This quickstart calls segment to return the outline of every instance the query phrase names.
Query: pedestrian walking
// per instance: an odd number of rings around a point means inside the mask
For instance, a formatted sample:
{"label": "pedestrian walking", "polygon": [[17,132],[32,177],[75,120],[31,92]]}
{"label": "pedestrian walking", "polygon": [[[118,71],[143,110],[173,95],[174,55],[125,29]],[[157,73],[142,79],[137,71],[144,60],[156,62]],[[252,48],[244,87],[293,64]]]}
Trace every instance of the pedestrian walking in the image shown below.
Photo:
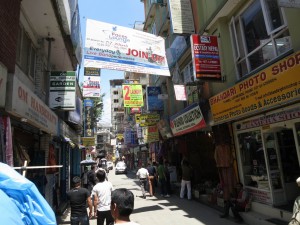
{"label": "pedestrian walking", "polygon": [[191,197],[191,185],[192,169],[189,163],[186,159],[183,159],[182,164],[182,176],[181,183],[180,198],[184,198],[185,192],[185,187],[187,187],[187,197],[190,201]]}
{"label": "pedestrian walking", "polygon": [[108,181],[105,180],[106,175],[105,171],[101,170],[97,170],[96,176],[99,182],[94,186],[92,190],[92,194],[94,197],[94,211],[97,218],[97,225],[103,225],[105,220],[106,221],[106,225],[108,225],[114,221],[110,212],[111,200],[111,193],[113,189],[113,188],[112,184]]}
{"label": "pedestrian walking", "polygon": [[160,186],[161,192],[161,196],[166,197],[171,197],[167,194],[166,187],[166,180],[165,167],[162,160],[159,163],[159,165],[157,169],[158,174],[158,178]]}
{"label": "pedestrian walking", "polygon": [[[92,208],[92,204],[89,191],[85,188],[81,188],[81,181],[80,177],[76,176],[77,177],[74,177],[72,181],[75,187],[68,192],[67,193],[67,197],[70,203],[71,211],[71,217],[70,222],[71,220],[71,225],[80,225],[78,224],[85,225],[89,225],[89,216],[91,219],[93,213]],[[88,203],[89,211],[89,215],[88,217],[86,206]]]}
{"label": "pedestrian walking", "polygon": [[96,166],[94,165],[92,165],[91,168],[90,172],[89,170],[87,174],[88,184],[88,190],[91,192],[94,186],[95,186],[97,182],[96,173],[95,175]]}
{"label": "pedestrian walking", "polygon": [[149,175],[148,170],[143,167],[143,164],[140,169],[137,171],[136,175],[139,180],[142,192],[143,198],[146,199],[145,186],[146,188],[147,180],[149,179]]}
{"label": "pedestrian walking", "polygon": [[164,166],[165,170],[166,184],[166,197],[171,195],[171,186],[170,175],[169,166],[169,162],[167,161],[165,161],[165,166],[164,164],[165,168]]}
{"label": "pedestrian walking", "polygon": [[156,174],[156,170],[154,166],[149,162],[148,165],[147,169],[149,174],[149,192],[151,198],[155,193],[155,184]]}
{"label": "pedestrian walking", "polygon": [[114,217],[114,224],[131,225],[140,225],[136,223],[131,221],[130,220],[130,216],[133,211],[134,207],[134,197],[133,193],[125,188],[119,188],[121,189],[117,189],[112,192],[111,208],[111,212],[113,219]]}

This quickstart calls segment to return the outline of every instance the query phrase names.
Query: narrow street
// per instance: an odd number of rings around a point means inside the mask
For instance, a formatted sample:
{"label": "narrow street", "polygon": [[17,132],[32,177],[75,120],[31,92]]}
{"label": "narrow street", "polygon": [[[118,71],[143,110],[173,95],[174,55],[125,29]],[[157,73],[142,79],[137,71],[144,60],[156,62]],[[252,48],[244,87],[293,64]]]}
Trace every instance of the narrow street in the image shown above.
{"label": "narrow street", "polygon": [[[167,224],[178,225],[200,225],[204,224],[209,225],[214,225],[218,224],[227,225],[236,224],[233,219],[223,219],[219,218],[220,212],[193,200],[190,201],[186,199],[180,199],[178,195],[174,194],[169,198],[162,198],[159,194],[159,190],[157,190],[156,196],[152,197],[147,196],[147,199],[141,198],[141,191],[134,173],[129,171],[127,175],[121,174],[115,175],[113,170],[108,174],[108,178],[115,188],[126,188],[132,191],[135,197],[135,208],[133,213],[131,216],[131,221],[137,222],[141,225],[163,225]],[[68,209],[63,218],[63,222],[58,224],[70,224],[69,213]],[[90,220],[90,225],[97,225],[96,219]]]}

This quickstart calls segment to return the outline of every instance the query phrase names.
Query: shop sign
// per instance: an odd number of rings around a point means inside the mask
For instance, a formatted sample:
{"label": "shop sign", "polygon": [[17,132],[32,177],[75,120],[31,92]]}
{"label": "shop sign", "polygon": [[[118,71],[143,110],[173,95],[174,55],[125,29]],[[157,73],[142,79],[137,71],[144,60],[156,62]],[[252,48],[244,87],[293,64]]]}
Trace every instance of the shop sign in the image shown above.
{"label": "shop sign", "polygon": [[145,127],[141,128],[143,129],[143,137],[144,143],[150,143],[159,141],[159,135],[157,126],[147,126],[149,127]]}
{"label": "shop sign", "polygon": [[94,125],[92,120],[93,120],[94,107],[92,106],[94,105],[93,100],[87,99],[85,100],[84,101],[84,136],[87,137],[93,137],[94,135]]}
{"label": "shop sign", "polygon": [[158,129],[163,139],[167,139],[172,137],[173,136],[171,130],[171,129],[168,122],[165,120],[160,120],[157,124]]}
{"label": "shop sign", "polygon": [[180,34],[188,34],[195,33],[195,30],[193,16],[192,8],[190,0],[169,0],[169,8],[171,16],[171,23],[172,25],[173,33]]}
{"label": "shop sign", "polygon": [[82,143],[82,145],[87,146],[85,147],[90,146],[94,146],[95,144],[95,137],[81,137]]}
{"label": "shop sign", "polygon": [[138,125],[139,123],[139,126],[143,127],[148,126],[155,125],[159,122],[160,118],[160,115],[158,114],[135,114],[135,120]]}
{"label": "shop sign", "polygon": [[58,118],[56,114],[37,96],[25,85],[14,75],[12,78],[12,83],[9,88],[9,94],[10,98],[6,105],[6,111],[10,112],[18,117],[26,118],[30,124],[31,123],[40,129],[48,133],[52,134],[57,135],[58,122]]}
{"label": "shop sign", "polygon": [[194,77],[197,79],[203,79],[208,80],[221,81],[222,78],[221,73],[221,68],[219,52],[218,41],[218,36],[209,36],[191,35],[190,40],[191,38],[192,57],[194,73]]}
{"label": "shop sign", "polygon": [[253,201],[262,203],[266,204],[271,205],[272,203],[271,195],[269,191],[265,191],[254,189],[247,188],[248,193],[253,197]]}
{"label": "shop sign", "polygon": [[170,125],[173,135],[176,136],[183,135],[183,134],[199,130],[200,129],[206,127],[206,124],[199,105],[195,103],[186,108],[182,111],[170,117]]}
{"label": "shop sign", "polygon": [[53,109],[70,110],[75,110],[76,106],[76,75],[75,71],[54,71],[56,72],[51,72],[50,79],[50,84],[49,103],[49,107]]}
{"label": "shop sign", "polygon": [[295,109],[291,109],[282,111],[268,115],[262,116],[261,117],[245,121],[242,122],[237,125],[239,131],[240,130],[249,129],[251,128],[263,126],[266,126],[270,124],[277,123],[281,122],[298,118],[300,118],[300,108],[293,108]]}
{"label": "shop sign", "polygon": [[163,100],[158,98],[158,97],[161,93],[161,88],[159,87],[154,87],[148,86],[146,89],[147,103],[147,107],[148,111],[160,111],[164,110],[164,104]]}
{"label": "shop sign", "polygon": [[96,98],[100,97],[100,70],[99,68],[85,67],[84,70],[83,90],[83,97],[91,97],[89,98],[98,97]]}
{"label": "shop sign", "polygon": [[143,100],[143,96],[142,85],[138,84],[125,84],[127,85],[122,85],[123,95],[124,103],[124,107],[142,107],[144,104]]}
{"label": "shop sign", "polygon": [[300,95],[300,72],[300,51],[281,60],[256,74],[228,89],[210,98],[209,101],[213,117],[214,123],[221,123],[235,119],[274,107],[284,104],[299,101]]}
{"label": "shop sign", "polygon": [[187,99],[185,85],[174,85],[174,89],[175,95],[177,101],[186,101]]}
{"label": "shop sign", "polygon": [[7,70],[1,63],[0,65],[0,107],[4,107],[5,105],[6,92],[7,76]]}

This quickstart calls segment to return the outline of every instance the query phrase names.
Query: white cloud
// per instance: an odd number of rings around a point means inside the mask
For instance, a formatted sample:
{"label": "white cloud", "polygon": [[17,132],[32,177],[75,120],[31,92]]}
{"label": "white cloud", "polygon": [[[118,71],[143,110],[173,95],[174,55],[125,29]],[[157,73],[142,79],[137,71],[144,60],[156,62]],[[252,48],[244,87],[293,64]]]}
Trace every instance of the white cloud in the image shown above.
{"label": "white cloud", "polygon": [[104,99],[104,103],[103,108],[104,106],[103,114],[101,120],[103,122],[111,124],[111,101],[110,96],[105,96]]}

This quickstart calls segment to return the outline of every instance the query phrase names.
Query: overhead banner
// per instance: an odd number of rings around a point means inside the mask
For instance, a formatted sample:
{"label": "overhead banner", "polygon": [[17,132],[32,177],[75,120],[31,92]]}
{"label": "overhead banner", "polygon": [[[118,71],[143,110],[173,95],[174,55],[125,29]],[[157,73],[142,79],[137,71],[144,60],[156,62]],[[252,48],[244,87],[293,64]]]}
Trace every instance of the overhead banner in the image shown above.
{"label": "overhead banner", "polygon": [[161,93],[161,87],[154,87],[148,86],[146,89],[147,103],[147,107],[148,111],[160,111],[164,110],[164,104],[163,100],[158,97]]}
{"label": "overhead banner", "polygon": [[300,86],[299,88],[300,80],[300,51],[297,52],[277,62],[257,73],[216,95],[210,98],[209,101],[214,123],[222,123],[236,119],[240,117],[256,113],[270,109],[280,105],[291,103],[299,101],[300,93]]}
{"label": "overhead banner", "polygon": [[180,34],[190,34],[195,33],[195,29],[194,24],[191,2],[190,0],[169,0],[169,6],[171,17],[171,22],[173,33]]}
{"label": "overhead banner", "polygon": [[50,90],[49,99],[49,107],[53,109],[70,110],[75,110],[76,108],[76,75],[75,71],[55,71],[50,73]]}
{"label": "overhead banner", "polygon": [[122,85],[123,95],[124,103],[124,107],[142,107],[144,104],[143,100],[143,96],[142,85],[138,84],[126,84]]}
{"label": "overhead banner", "polygon": [[218,36],[209,36],[191,35],[190,40],[191,38],[191,46],[192,58],[194,70],[194,77],[197,79],[203,79],[208,80],[221,81],[222,79],[218,44]]}
{"label": "overhead banner", "polygon": [[87,18],[85,47],[84,52],[84,67],[91,67],[116,70],[140,73],[166,76],[170,76],[170,74],[165,53],[165,42],[163,38],[152,34],[124,27],[89,19]]}
{"label": "overhead banner", "polygon": [[206,127],[206,124],[202,113],[198,104],[199,103],[194,103],[175,115],[171,116],[170,121],[170,125],[173,135],[176,136],[182,135],[191,132],[196,131],[202,128]]}

